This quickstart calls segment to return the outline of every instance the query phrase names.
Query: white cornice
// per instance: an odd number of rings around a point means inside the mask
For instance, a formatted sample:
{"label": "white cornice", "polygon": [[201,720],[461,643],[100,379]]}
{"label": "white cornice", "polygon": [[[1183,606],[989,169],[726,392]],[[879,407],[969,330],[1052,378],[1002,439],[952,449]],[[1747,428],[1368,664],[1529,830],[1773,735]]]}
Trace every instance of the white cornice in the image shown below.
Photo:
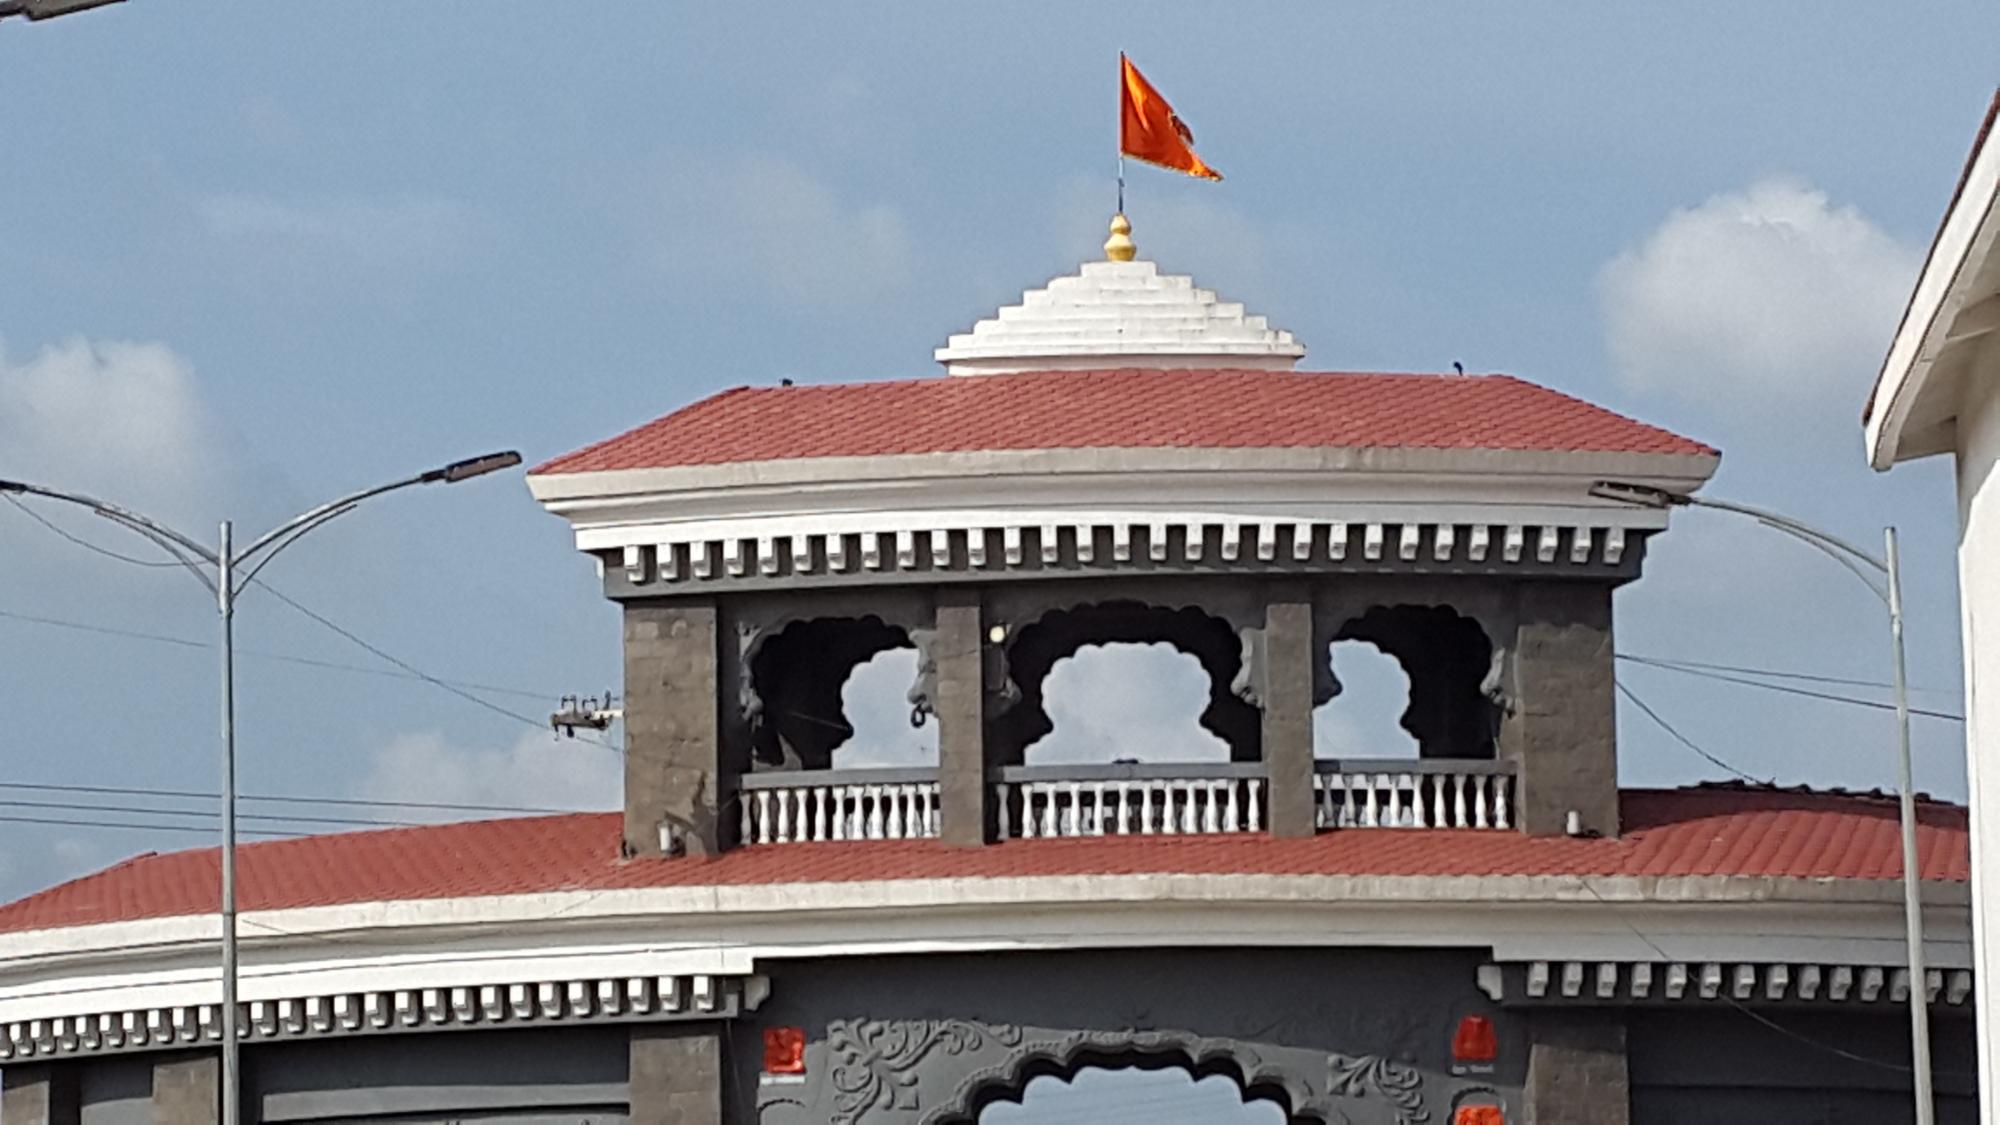
{"label": "white cornice", "polygon": [[[1971,160],[1963,184],[1937,234],[1872,391],[1864,430],[1868,456],[1874,468],[1884,471],[1897,462],[1949,450],[1952,442],[1950,422],[1955,406],[1943,400],[1927,410],[1933,374],[1952,354],[1980,347],[1995,325],[1961,325],[1962,318],[1992,321],[1994,295],[1989,261],[2000,233],[2000,140],[1990,134]],[[1915,416],[1925,417],[1921,426],[1910,425]]]}
{"label": "white cornice", "polygon": [[1665,527],[1664,512],[1589,497],[1592,483],[1616,478],[1684,492],[1700,486],[1716,466],[1713,455],[1587,454],[1478,450],[1320,449],[1229,450],[1138,449],[990,451],[861,458],[821,458],[629,471],[530,476],[532,494],[575,526],[579,549],[597,551],[704,542],[741,543],[802,536],[1043,527],[1317,523],[1593,528],[1648,532]]}
{"label": "white cornice", "polygon": [[[1899,887],[1892,882],[1721,877],[1398,877],[1162,874],[1062,876],[630,889],[357,904],[245,913],[241,994],[245,1002],[428,988],[474,988],[519,982],[752,973],[767,959],[882,954],[1172,946],[1475,946],[1500,959],[1645,960],[1657,945],[1675,960],[1893,964],[1902,956]],[[216,919],[201,915],[0,935],[0,1023],[214,1003]],[[1948,969],[1969,965],[1969,923],[1962,884],[1926,887],[1933,964]]]}

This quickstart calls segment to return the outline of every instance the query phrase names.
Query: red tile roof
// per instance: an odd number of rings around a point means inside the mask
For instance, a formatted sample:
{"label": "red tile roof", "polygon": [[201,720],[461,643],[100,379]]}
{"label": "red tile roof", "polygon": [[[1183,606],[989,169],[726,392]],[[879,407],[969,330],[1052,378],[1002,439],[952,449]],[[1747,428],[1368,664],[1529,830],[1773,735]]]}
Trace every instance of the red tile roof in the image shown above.
{"label": "red tile roof", "polygon": [[995,450],[1106,448],[1416,448],[1714,455],[1711,447],[1504,374],[1479,376],[1198,370],[1115,369],[920,379],[847,384],[732,389],[707,398],[634,430],[539,465],[535,475],[807,458]]}
{"label": "red tile roof", "polygon": [[[736,849],[717,859],[618,860],[619,814],[582,814],[352,833],[246,845],[241,852],[240,905],[249,911],[364,902],[625,888],[1090,874],[1176,873],[1217,874],[1691,876],[1726,875],[1887,880],[1901,874],[1896,802],[1867,796],[1760,790],[1692,789],[1624,793],[1625,834],[1617,839],[1533,838],[1509,832],[1350,830],[1294,841],[1255,835],[1012,841],[983,848],[949,848],[932,841],[768,845]],[[0,933],[212,912],[218,895],[217,851],[208,849],[139,857],[0,907]],[[1969,867],[1965,811],[1931,803],[1920,812],[1920,867],[1925,880],[1966,881]]]}

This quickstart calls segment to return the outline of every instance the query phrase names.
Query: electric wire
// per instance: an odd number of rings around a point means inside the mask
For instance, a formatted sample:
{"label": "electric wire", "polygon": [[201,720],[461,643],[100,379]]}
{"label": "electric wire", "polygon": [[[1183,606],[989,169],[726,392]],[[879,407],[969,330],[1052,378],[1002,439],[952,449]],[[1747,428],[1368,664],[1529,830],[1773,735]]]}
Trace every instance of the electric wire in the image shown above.
{"label": "electric wire", "polygon": [[[491,712],[540,730],[548,730],[550,724],[500,706],[428,673],[398,658],[300,603],[259,578],[253,583],[292,609],[373,655],[415,677]],[[593,737],[576,735],[577,740],[619,753],[621,748]]]}
{"label": "electric wire", "polygon": [[[251,582],[294,610],[411,676],[492,712],[540,730],[549,729],[545,722],[502,707],[397,658],[295,600],[252,574]],[[42,525],[65,540],[100,554],[134,565],[148,567],[185,564],[181,562],[158,563],[119,554],[72,535],[33,512],[10,494],[7,499]],[[622,753],[621,748],[593,737],[572,733],[570,736],[600,748]]]}
{"label": "electric wire", "polygon": [[[1892,711],[1896,709],[1893,703],[1858,698],[1762,681],[1637,657],[1619,657],[1629,662],[1696,677],[1843,704]],[[1965,722],[1964,715],[1910,706],[1909,713],[1913,715],[1958,722]]]}
{"label": "electric wire", "polygon": [[[304,805],[367,808],[386,808],[456,812],[489,812],[540,815],[560,814],[593,810],[522,806],[411,801],[379,800],[291,795],[259,795],[239,794],[238,801],[246,803],[259,802]],[[14,790],[118,796],[154,797],[168,799],[218,801],[220,796],[213,792],[50,783],[0,782],[0,790]]]}
{"label": "electric wire", "polygon": [[[194,639],[88,623],[0,609],[0,618],[95,634],[148,641],[193,649],[212,650],[214,643]],[[422,682],[426,678],[394,669],[373,667],[248,648],[239,646],[236,651],[240,656],[251,656],[310,667]],[[469,690],[543,700],[550,698],[548,693],[461,680],[444,681]]]}
{"label": "electric wire", "polygon": [[[1816,1039],[1784,1026],[1743,1004],[1732,996],[1718,992],[1718,997],[1745,1016],[1775,1032],[1802,1044],[1852,1062],[1902,1073],[1913,1073],[1912,1065],[1862,1055]],[[1689,959],[1672,957],[1657,943],[1641,931],[1612,904],[1602,896],[1586,877],[1579,876],[1577,880],[1580,886],[1611,913],[1621,924],[1665,962]],[[1934,1067],[1932,1073],[1962,1079],[1971,1077],[1968,1073],[1947,1069],[1941,1070]],[[1918,981],[1911,984],[1911,988],[1926,988],[1928,983]]]}
{"label": "electric wire", "polygon": [[[216,811],[95,803],[61,802],[18,799],[0,799],[0,808],[42,809],[69,812],[98,812],[125,815],[147,815],[200,818],[219,822],[220,813]],[[403,828],[426,827],[423,822],[323,817],[304,814],[279,815],[273,814],[239,813],[238,820],[288,824],[307,824],[349,827],[384,827]]]}
{"label": "electric wire", "polygon": [[66,541],[107,558],[132,565],[149,568],[165,568],[183,566],[181,562],[142,559],[126,555],[98,545],[69,532],[40,514],[11,493],[5,493],[0,496],[32,520]]}
{"label": "electric wire", "polygon": [[1615,688],[1675,740],[1704,759],[1741,779],[1759,784],[1771,785],[1776,783],[1773,779],[1760,778],[1740,769],[1699,746],[1669,723],[1621,680],[1616,680]]}
{"label": "electric wire", "polygon": [[[1887,690],[1893,687],[1891,682],[1757,667],[1634,654],[1618,653],[1617,659],[1641,663],[1665,665],[1703,670],[1825,684],[1875,688]],[[1956,689],[1923,688],[1912,686],[1908,690],[1922,694],[1956,694]]]}
{"label": "electric wire", "polygon": [[[140,823],[0,814],[0,823],[77,827],[95,829],[117,829],[193,833],[212,836],[216,830],[210,827],[162,823]],[[243,834],[276,839],[298,839],[310,834],[264,829],[243,829]]]}

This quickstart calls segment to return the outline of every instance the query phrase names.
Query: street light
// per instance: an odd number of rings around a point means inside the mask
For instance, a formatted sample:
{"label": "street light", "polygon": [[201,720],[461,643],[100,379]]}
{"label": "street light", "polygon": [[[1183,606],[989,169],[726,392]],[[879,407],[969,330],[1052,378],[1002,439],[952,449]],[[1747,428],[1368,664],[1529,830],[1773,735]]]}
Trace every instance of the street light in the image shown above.
{"label": "street light", "polygon": [[[521,464],[520,453],[507,451],[464,460],[397,481],[362,490],[308,510],[269,531],[241,551],[233,549],[233,524],[223,520],[215,549],[145,517],[88,496],[17,481],[0,480],[0,493],[36,496],[76,505],[150,540],[179,562],[216,596],[221,628],[220,702],[222,791],[221,904],[222,992],[220,1018],[222,1044],[221,1125],[238,1125],[240,1118],[239,1024],[237,1002],[235,734],[233,620],[236,598],[271,560],[308,532],[348,512],[367,499],[414,485],[459,482]],[[8,14],[8,0],[0,0],[0,15]]]}
{"label": "street light", "polygon": [[1901,835],[1913,1075],[1916,1125],[1933,1125],[1934,1111],[1928,1017],[1928,991],[1921,910],[1914,795],[1897,532],[1893,526],[1885,528],[1885,555],[1880,558],[1836,536],[1762,508],[1673,492],[1652,486],[1604,480],[1590,488],[1591,496],[1655,508],[1697,506],[1738,514],[1813,546],[1847,568],[1887,606],[1894,663],[1894,703],[1898,723],[1899,815]]}
{"label": "street light", "polygon": [[0,19],[17,15],[25,16],[29,21],[39,21],[111,4],[121,0],[0,0]]}

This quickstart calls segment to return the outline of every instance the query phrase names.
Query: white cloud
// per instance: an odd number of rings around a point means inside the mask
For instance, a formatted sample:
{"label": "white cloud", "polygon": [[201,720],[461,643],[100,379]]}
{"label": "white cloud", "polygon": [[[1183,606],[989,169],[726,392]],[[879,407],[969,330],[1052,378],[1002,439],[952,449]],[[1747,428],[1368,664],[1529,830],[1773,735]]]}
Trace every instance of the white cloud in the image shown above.
{"label": "white cloud", "polygon": [[399,293],[413,277],[432,274],[464,256],[476,233],[474,217],[463,204],[449,199],[285,198],[249,193],[223,193],[202,198],[194,202],[194,214],[207,251],[221,251],[223,265],[264,287],[307,287],[328,281],[351,287],[361,283]]}
{"label": "white cloud", "polygon": [[13,362],[0,350],[0,473],[70,490],[88,492],[173,522],[184,522],[212,495],[223,468],[213,422],[202,403],[190,364],[167,347],[156,343],[95,342],[77,339],[45,348],[25,362]]}
{"label": "white cloud", "polygon": [[1884,349],[1920,261],[1920,250],[1887,234],[1853,206],[1835,206],[1826,193],[1791,179],[1772,178],[1675,212],[1641,242],[1604,266],[1597,283],[1611,357],[1621,378],[1637,391],[1662,391],[1732,411],[1770,413],[1823,405],[1854,412]]}
{"label": "white cloud", "polygon": [[764,154],[719,156],[682,153],[672,158],[647,201],[648,212],[640,218],[657,261],[679,284],[698,289],[719,282],[750,286],[789,305],[836,310],[866,306],[907,290],[915,274],[914,244],[901,213],[887,203],[846,199],[805,169],[785,159]]}
{"label": "white cloud", "polygon": [[[372,800],[562,809],[612,809],[621,803],[622,767],[616,753],[581,740],[559,739],[552,734],[525,734],[506,747],[470,747],[453,744],[437,733],[403,734],[377,750],[359,787],[362,798]],[[440,821],[464,819],[471,814],[440,811],[427,818]]]}
{"label": "white cloud", "polygon": [[914,648],[888,649],[855,669],[842,689],[843,714],[855,733],[833,753],[835,768],[908,767],[936,765],[938,750],[938,725],[933,719],[920,729],[910,726],[908,692],[917,675],[918,655]]}
{"label": "white cloud", "polygon": [[1030,765],[1095,764],[1124,759],[1149,762],[1229,760],[1228,744],[1198,723],[1208,704],[1211,681],[1197,659],[1165,643],[1145,644],[1118,643],[1084,648],[1053,665],[1043,686],[1044,709],[1055,729],[1029,748],[1025,759]]}
{"label": "white cloud", "polygon": [[1415,758],[1419,754],[1416,739],[1400,725],[1409,700],[1409,677],[1396,660],[1364,641],[1343,641],[1332,646],[1331,658],[1334,675],[1342,689],[1339,695],[1314,711],[1313,733],[1316,756],[1326,758]]}

